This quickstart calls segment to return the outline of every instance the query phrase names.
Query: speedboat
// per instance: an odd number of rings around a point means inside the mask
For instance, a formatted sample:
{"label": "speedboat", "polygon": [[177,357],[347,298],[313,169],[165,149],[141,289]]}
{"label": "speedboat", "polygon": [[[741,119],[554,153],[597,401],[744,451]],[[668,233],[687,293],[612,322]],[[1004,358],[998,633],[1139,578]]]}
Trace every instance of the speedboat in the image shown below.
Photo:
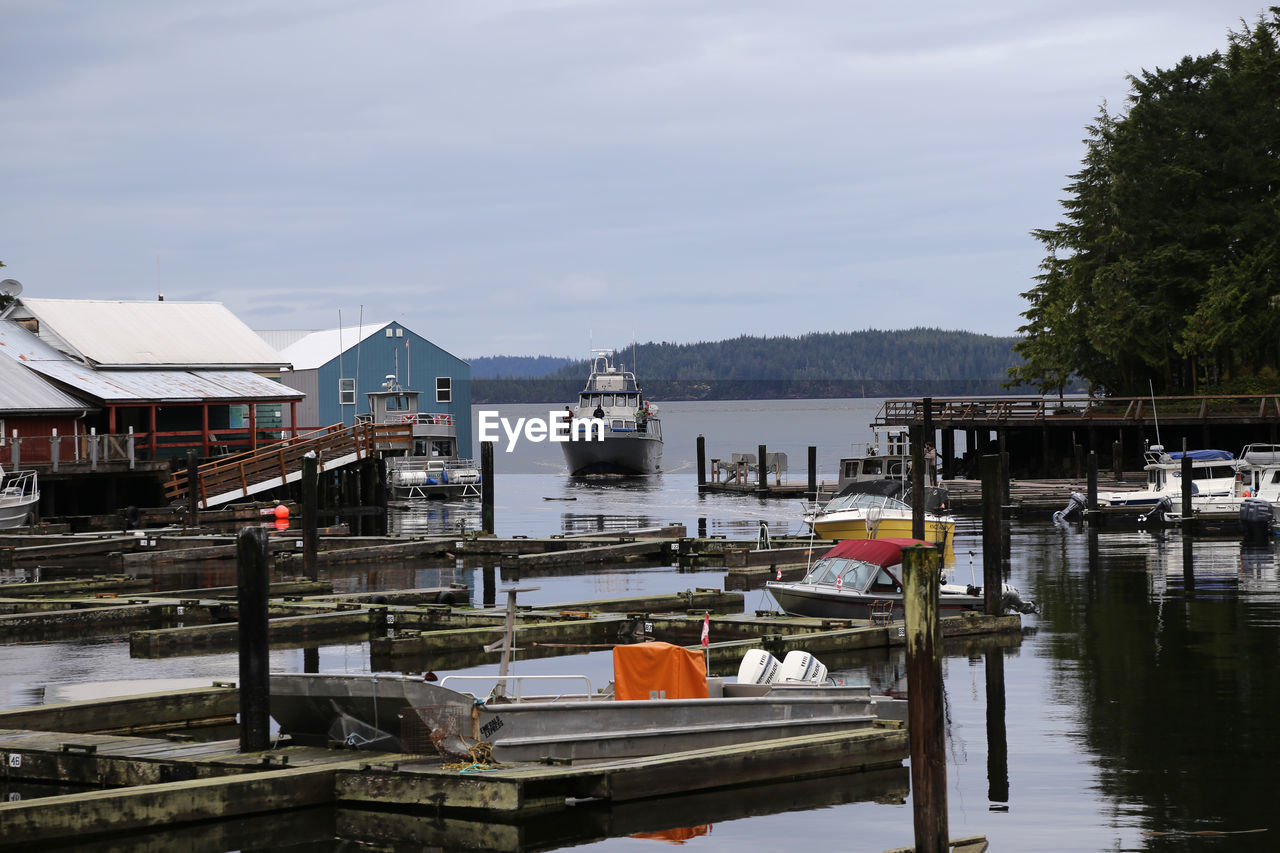
{"label": "speedboat", "polygon": [[[666,643],[654,642],[614,647],[614,682],[597,692],[585,676],[507,676],[484,698],[467,690],[469,684],[493,685],[494,676],[447,676],[435,684],[422,676],[392,675],[275,674],[270,679],[271,714],[295,743],[341,743],[345,746],[463,757],[482,743],[497,761],[591,760],[658,755],[668,752],[753,742],[760,739],[823,733],[870,725],[878,718],[905,719],[905,701],[871,694],[869,685],[835,685],[827,679],[826,668],[805,652],[792,651],[782,663],[761,650],[751,650],[743,659],[736,682],[707,677],[703,653]],[[567,677],[583,685],[563,692],[524,695],[522,684],[558,681],[562,690]]]}
{"label": "speedboat", "polygon": [[20,470],[7,473],[0,466],[0,529],[12,529],[22,526],[39,501],[40,497],[37,472],[33,470]]}
{"label": "speedboat", "polygon": [[592,353],[592,367],[586,383],[578,398],[578,407],[557,438],[563,449],[570,477],[598,474],[641,475],[655,474],[660,470],[663,445],[661,420],[657,416],[657,407],[646,400],[632,372],[613,365],[614,350],[596,348]]}
{"label": "speedboat", "polygon": [[[902,619],[903,609],[902,548],[919,545],[934,546],[931,542],[906,538],[886,538],[871,540],[848,540],[839,543],[815,562],[802,580],[795,582],[773,581],[766,583],[766,588],[785,612],[792,615],[822,618],[857,619]],[[938,606],[940,611],[980,611],[986,606],[982,587],[975,585],[943,582],[940,588]],[[1026,613],[1036,612],[1034,603],[1023,600],[1017,589],[1009,584],[1002,584],[1003,609]]]}
{"label": "speedboat", "polygon": [[[869,539],[911,536],[913,525],[912,507],[909,503],[884,492],[892,491],[898,494],[896,481],[882,481],[878,483],[851,483],[819,509],[806,513],[804,520],[817,536],[830,540]],[[946,510],[947,494],[944,489],[927,487],[924,540],[941,545],[950,550],[954,536],[955,520]]]}
{"label": "speedboat", "polygon": [[[1138,509],[1151,509],[1168,497],[1175,505],[1180,501],[1182,492],[1182,463],[1184,452],[1166,452],[1161,445],[1152,445],[1145,454],[1147,482],[1144,489],[1099,493],[1096,500],[1099,507],[1124,507]],[[1192,461],[1192,494],[1209,498],[1230,496],[1236,486],[1237,465],[1235,457],[1228,451],[1207,449],[1186,451],[1184,455]]]}
{"label": "speedboat", "polygon": [[418,456],[388,457],[386,461],[387,482],[392,498],[398,500],[411,500],[423,498],[480,498],[481,472],[472,460],[459,458],[444,459]]}

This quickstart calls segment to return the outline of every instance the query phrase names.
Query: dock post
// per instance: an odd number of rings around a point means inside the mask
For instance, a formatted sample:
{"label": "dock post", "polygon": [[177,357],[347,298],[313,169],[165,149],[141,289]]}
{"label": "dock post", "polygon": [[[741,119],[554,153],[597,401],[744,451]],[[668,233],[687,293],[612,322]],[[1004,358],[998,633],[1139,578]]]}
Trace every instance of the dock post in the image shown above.
{"label": "dock post", "polygon": [[[938,455],[936,452],[936,446],[935,431],[933,423],[932,404],[932,397],[922,397],[922,403],[923,425],[923,441],[927,443],[934,443],[935,447],[935,474],[938,467]],[[936,485],[932,481],[928,485]]]}
{"label": "dock post", "polygon": [[990,615],[1001,615],[1002,608],[1001,593],[1002,580],[1001,563],[1001,553],[1003,536],[1002,525],[1002,514],[1000,501],[1001,459],[999,455],[988,454],[981,457],[982,504],[983,524],[982,536],[983,548],[984,599],[986,613]]}
{"label": "dock post", "polygon": [[493,453],[493,442],[481,442],[481,456],[482,530],[489,534],[495,533],[494,514],[494,493],[493,472],[494,468]]}
{"label": "dock post", "polygon": [[1096,452],[1092,450],[1088,452],[1087,463],[1087,499],[1086,508],[1089,513],[1094,513],[1097,509],[1098,483],[1098,469],[1097,456]]}
{"label": "dock post", "polygon": [[1194,488],[1192,462],[1188,455],[1187,444],[1187,439],[1183,436],[1182,445],[1181,474],[1181,526],[1184,537],[1192,536],[1193,526],[1192,492]]}
{"label": "dock post", "polygon": [[947,806],[946,758],[941,665],[941,641],[938,615],[939,571],[941,556],[936,549],[922,546],[903,548],[904,590],[903,595],[908,687],[908,721],[915,846],[917,853],[943,853],[950,848]]}
{"label": "dock post", "polygon": [[269,678],[268,599],[269,579],[268,532],[262,527],[245,527],[238,533],[237,548],[238,617],[240,700],[240,752],[262,751],[269,748]]}
{"label": "dock post", "polygon": [[950,428],[944,428],[942,432],[941,472],[941,480],[955,480],[955,430]]}
{"label": "dock post", "polygon": [[807,447],[808,459],[808,475],[807,490],[806,494],[807,500],[816,502],[818,498],[817,473],[817,447],[812,445]]}
{"label": "dock post", "polygon": [[697,484],[700,492],[705,486],[707,481],[706,468],[705,443],[705,438],[702,434],[698,434],[696,442]]}
{"label": "dock post", "polygon": [[198,527],[199,503],[199,484],[197,455],[195,449],[188,449],[186,456],[188,492],[188,526],[193,527]]}
{"label": "dock post", "polygon": [[757,471],[758,475],[757,492],[763,493],[768,491],[768,471],[766,462],[767,448],[763,443],[758,446],[758,460]]}
{"label": "dock post", "polygon": [[303,575],[313,581],[318,579],[317,567],[318,521],[317,495],[318,491],[318,459],[314,451],[307,451],[302,460],[301,478],[300,487],[302,504],[303,562]]}
{"label": "dock post", "polygon": [[924,514],[925,501],[924,490],[924,467],[922,430],[918,427],[912,426],[910,430],[911,464],[911,485],[912,537],[919,540],[924,540],[926,529]]}

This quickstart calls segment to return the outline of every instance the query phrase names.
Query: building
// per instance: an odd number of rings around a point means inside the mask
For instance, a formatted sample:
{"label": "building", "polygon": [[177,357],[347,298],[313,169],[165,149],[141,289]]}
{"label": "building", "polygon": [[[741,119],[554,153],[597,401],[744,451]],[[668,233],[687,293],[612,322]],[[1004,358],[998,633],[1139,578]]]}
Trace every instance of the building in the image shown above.
{"label": "building", "polygon": [[470,365],[397,322],[380,322],[311,332],[304,335],[289,331],[259,331],[264,341],[281,344],[280,358],[293,366],[280,377],[284,385],[305,393],[305,399],[297,408],[299,429],[354,423],[358,416],[371,416],[369,393],[380,394],[390,416],[394,416],[397,395],[384,393],[404,388],[408,393],[417,392],[417,411],[412,413],[405,409],[405,419],[438,416],[456,425],[457,456],[472,457]]}

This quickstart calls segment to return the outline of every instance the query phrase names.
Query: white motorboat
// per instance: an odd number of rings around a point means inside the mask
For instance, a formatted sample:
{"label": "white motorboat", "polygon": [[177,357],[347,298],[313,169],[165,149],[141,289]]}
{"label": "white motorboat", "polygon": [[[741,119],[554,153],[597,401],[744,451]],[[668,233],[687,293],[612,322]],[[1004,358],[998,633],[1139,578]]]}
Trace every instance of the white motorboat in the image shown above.
{"label": "white motorboat", "polygon": [[40,497],[37,472],[33,470],[20,470],[6,473],[0,466],[0,529],[14,529],[26,523],[28,517],[39,501]]}
{"label": "white motorboat", "polygon": [[[1167,497],[1176,504],[1181,500],[1183,452],[1166,452],[1161,445],[1152,445],[1145,454],[1147,482],[1144,489],[1098,493],[1097,504],[1100,508],[1122,507],[1149,511]],[[1230,496],[1236,486],[1237,465],[1235,457],[1226,450],[1190,450],[1185,453],[1191,461],[1193,494],[1208,498]]]}
{"label": "white motorboat", "polygon": [[[298,743],[342,743],[351,746],[423,753],[465,754],[479,744],[486,744],[497,761],[576,761],[643,756],[873,725],[875,718],[905,719],[905,701],[872,695],[868,686],[838,686],[827,682],[826,669],[805,652],[791,652],[782,664],[760,650],[747,653],[736,682],[707,678],[702,653],[665,643],[644,643],[614,648],[614,681],[606,690],[594,691],[585,676],[510,676],[506,689],[480,697],[468,691],[468,684],[493,684],[494,676],[446,677],[437,684],[418,676],[376,675],[280,674],[270,676],[271,712],[283,731]],[[525,696],[522,685],[565,681],[574,677],[583,687],[562,692]]]}
{"label": "white motorboat", "polygon": [[591,372],[579,396],[577,409],[564,429],[568,430],[567,440],[560,441],[571,477],[597,474],[642,475],[654,474],[660,471],[663,445],[661,420],[657,416],[657,407],[646,400],[638,384],[634,373],[613,365],[614,349],[593,349]]}
{"label": "white motorboat", "polygon": [[[796,582],[772,581],[766,583],[766,588],[786,613],[799,616],[847,619],[903,619],[902,548],[933,543],[907,538],[842,541],[815,562],[802,580]],[[978,611],[985,608],[985,599],[981,585],[955,583],[955,581],[940,586],[938,604],[939,612]],[[1017,589],[1009,584],[1002,584],[1002,600],[1004,609],[1028,614],[1037,611],[1034,603],[1023,600]]]}

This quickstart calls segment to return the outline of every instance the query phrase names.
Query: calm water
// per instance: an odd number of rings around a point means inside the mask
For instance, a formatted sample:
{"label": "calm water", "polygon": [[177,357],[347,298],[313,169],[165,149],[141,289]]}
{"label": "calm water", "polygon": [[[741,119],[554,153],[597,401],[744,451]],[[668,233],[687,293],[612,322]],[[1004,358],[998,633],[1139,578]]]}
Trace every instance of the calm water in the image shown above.
{"label": "calm water", "polygon": [[[980,642],[949,650],[943,666],[947,700],[949,819],[952,836],[985,834],[997,850],[1270,850],[1280,848],[1280,827],[1270,802],[1280,734],[1273,710],[1280,705],[1280,574],[1273,548],[1250,549],[1226,539],[1193,542],[1189,574],[1180,535],[1125,532],[1094,534],[1051,524],[1046,517],[1009,524],[1009,579],[1044,609],[1024,619],[1024,638],[999,649]],[[567,480],[555,445],[521,445],[514,454],[496,453],[497,524],[499,535],[536,535],[673,522],[694,526],[705,518],[710,532],[753,537],[761,520],[777,531],[801,532],[798,502],[697,495],[693,467],[695,436],[706,435],[709,457],[754,450],[761,442],[789,454],[792,480],[805,481],[806,446],[819,446],[820,477],[834,479],[838,456],[865,439],[879,401],[664,404],[664,474],[647,482],[621,485]],[[880,850],[912,842],[911,802],[845,801],[904,794],[901,777],[850,777],[615,811],[605,823],[618,837],[562,829],[563,843],[590,850],[651,850],[665,842],[628,833],[677,828],[691,850],[774,851],[802,843],[831,850]],[[236,678],[235,655],[130,661],[126,636],[71,643],[0,646],[0,699],[8,705],[146,689],[158,679],[196,683]],[[523,578],[521,601],[539,603],[722,586],[723,571],[628,567],[599,573]],[[479,588],[481,570],[411,564],[360,571],[344,568],[332,579],[341,590],[429,585],[456,578]],[[894,690],[905,672],[900,654],[828,662],[836,676]],[[392,525],[403,532],[476,526],[476,510],[463,504],[434,504],[424,510],[396,515]],[[599,685],[610,677],[607,652],[519,663],[521,673],[584,671]],[[325,671],[369,671],[368,646],[360,643],[322,648],[320,666]],[[981,537],[976,518],[959,519],[955,571],[966,578],[971,558],[981,572]],[[1004,721],[987,719],[987,679],[992,660],[1002,661],[1006,698]],[[301,670],[302,651],[273,652],[272,668]],[[746,593],[746,611],[773,607],[763,591]],[[501,407],[503,416],[546,413],[546,406]],[[1007,759],[988,747],[1004,739]],[[498,593],[517,580],[503,576]]]}

